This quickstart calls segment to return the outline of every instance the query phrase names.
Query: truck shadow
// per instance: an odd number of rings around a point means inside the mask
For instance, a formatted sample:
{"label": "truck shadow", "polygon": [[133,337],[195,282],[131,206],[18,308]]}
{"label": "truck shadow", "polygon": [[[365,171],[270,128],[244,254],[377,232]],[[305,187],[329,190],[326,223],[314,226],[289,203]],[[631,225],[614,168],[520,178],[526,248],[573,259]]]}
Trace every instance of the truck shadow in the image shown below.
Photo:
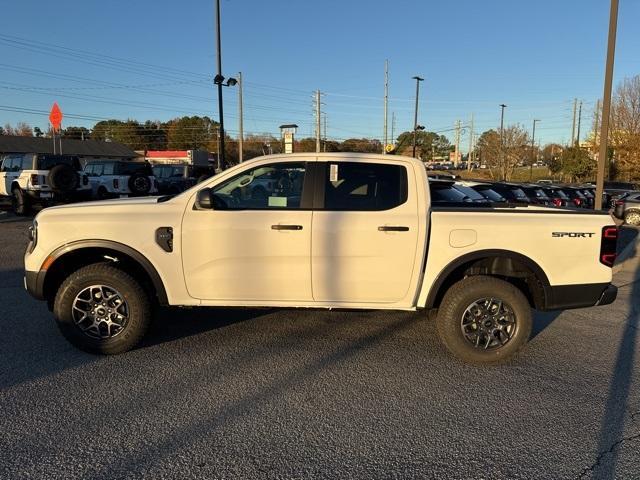
{"label": "truck shadow", "polygon": [[[605,408],[603,413],[598,440],[598,452],[593,464],[583,470],[579,478],[585,477],[589,473],[593,479],[608,479],[616,477],[616,467],[621,446],[626,441],[640,437],[639,432],[629,437],[624,436],[625,420],[640,414],[640,410],[632,413],[629,409],[629,399],[634,372],[635,356],[637,349],[638,334],[640,330],[640,265],[631,275],[627,282],[619,286],[620,290],[630,287],[628,312],[620,339],[612,371],[612,375],[608,390]],[[629,257],[634,257],[637,253],[635,248]]]}

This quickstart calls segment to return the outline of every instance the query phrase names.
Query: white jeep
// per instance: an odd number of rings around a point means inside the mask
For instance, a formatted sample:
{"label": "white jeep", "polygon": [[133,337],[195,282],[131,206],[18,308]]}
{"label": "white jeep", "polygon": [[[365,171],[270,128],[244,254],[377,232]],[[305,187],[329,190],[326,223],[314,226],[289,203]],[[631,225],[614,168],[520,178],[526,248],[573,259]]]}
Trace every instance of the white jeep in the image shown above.
{"label": "white jeep", "polygon": [[84,172],[88,176],[93,196],[102,199],[125,197],[144,196],[158,193],[158,184],[149,163],[144,162],[119,161],[106,159],[91,161],[85,167]]}
{"label": "white jeep", "polygon": [[91,195],[91,189],[87,176],[82,174],[80,161],[76,156],[44,154],[30,154],[11,154],[3,156],[0,171],[0,196],[6,196],[11,197],[13,211],[17,215],[27,215],[31,210],[32,205],[38,203],[45,206],[55,202],[69,202],[89,199]]}

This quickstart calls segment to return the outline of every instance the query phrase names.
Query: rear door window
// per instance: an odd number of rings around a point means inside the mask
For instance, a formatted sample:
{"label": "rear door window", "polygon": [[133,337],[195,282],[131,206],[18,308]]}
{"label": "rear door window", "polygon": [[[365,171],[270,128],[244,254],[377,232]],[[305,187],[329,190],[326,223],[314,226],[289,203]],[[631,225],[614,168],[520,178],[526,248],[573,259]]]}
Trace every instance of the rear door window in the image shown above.
{"label": "rear door window", "polygon": [[408,197],[407,173],[406,166],[375,163],[345,162],[328,162],[324,172],[324,208],[328,210],[355,211],[379,211],[392,209],[406,202]]}
{"label": "rear door window", "polygon": [[457,203],[464,202],[469,202],[470,198],[460,191],[453,187],[453,185],[442,184],[432,183],[430,185],[431,201],[435,203],[442,202],[453,202]]}

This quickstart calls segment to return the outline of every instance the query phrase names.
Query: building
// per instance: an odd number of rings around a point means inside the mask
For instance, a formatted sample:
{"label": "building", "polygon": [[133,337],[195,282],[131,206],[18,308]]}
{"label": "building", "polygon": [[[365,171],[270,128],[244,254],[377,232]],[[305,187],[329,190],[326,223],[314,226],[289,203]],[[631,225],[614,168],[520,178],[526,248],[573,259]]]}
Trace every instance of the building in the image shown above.
{"label": "building", "polygon": [[142,156],[148,161],[153,164],[189,164],[201,166],[206,166],[214,164],[216,157],[205,150],[162,150],[160,151],[150,151],[142,152]]}
{"label": "building", "polygon": [[[99,159],[122,160],[132,160],[136,158],[136,153],[128,147],[122,144],[114,142],[106,142],[94,140],[88,140],[62,139],[56,138],[55,153],[78,156],[83,164],[91,160]],[[0,135],[0,158],[6,154],[22,154],[26,153],[43,154],[54,154],[53,138],[12,136],[6,135]]]}

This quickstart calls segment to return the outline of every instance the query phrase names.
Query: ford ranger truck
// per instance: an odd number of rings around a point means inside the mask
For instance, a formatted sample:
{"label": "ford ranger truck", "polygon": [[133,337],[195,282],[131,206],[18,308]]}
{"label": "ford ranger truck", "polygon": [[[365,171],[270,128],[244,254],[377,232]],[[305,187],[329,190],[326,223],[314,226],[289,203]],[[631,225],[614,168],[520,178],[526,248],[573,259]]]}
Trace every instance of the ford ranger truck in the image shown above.
{"label": "ford ranger truck", "polygon": [[509,360],[526,344],[532,329],[532,310],[555,310],[611,304],[618,291],[611,283],[618,231],[607,213],[507,204],[431,203],[427,174],[423,163],[412,158],[352,153],[324,154],[303,153],[262,157],[237,165],[175,196],[108,200],[47,208],[38,214],[30,229],[30,241],[25,256],[25,287],[35,298],[46,301],[63,335],[76,347],[93,353],[114,354],[130,350],[141,340],[152,318],[153,306],[266,307],[368,309],[435,312],[438,336],[451,353],[464,361],[485,364]]}

